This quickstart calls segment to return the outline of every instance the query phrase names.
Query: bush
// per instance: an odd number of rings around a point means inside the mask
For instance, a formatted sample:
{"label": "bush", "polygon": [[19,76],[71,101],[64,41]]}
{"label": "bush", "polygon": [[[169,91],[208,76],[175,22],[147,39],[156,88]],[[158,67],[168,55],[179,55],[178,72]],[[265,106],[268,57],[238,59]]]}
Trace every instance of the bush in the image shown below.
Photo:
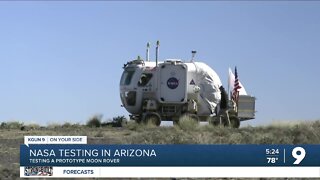
{"label": "bush", "polygon": [[89,127],[101,127],[101,123],[102,115],[96,115],[94,116],[88,120],[87,125]]}
{"label": "bush", "polygon": [[187,115],[186,116],[182,116],[179,120],[178,125],[182,130],[191,131],[189,130],[194,130],[199,127],[199,122],[192,117],[191,117]]}
{"label": "bush", "polygon": [[6,122],[2,122],[0,126],[0,127],[4,129],[5,128],[7,127],[7,123]]}
{"label": "bush", "polygon": [[62,127],[63,128],[69,128],[73,125],[71,123],[67,122],[63,124]]}
{"label": "bush", "polygon": [[13,122],[2,122],[0,126],[2,127],[0,128],[9,129],[20,129],[25,126],[24,125],[22,122],[15,121],[11,121]]}
{"label": "bush", "polygon": [[127,120],[125,116],[116,116],[118,117],[114,117],[113,120],[113,121],[117,128],[118,127],[122,127],[124,123],[125,125],[127,122]]}
{"label": "bush", "polygon": [[41,127],[37,124],[30,124],[28,125],[22,125],[20,128],[21,131],[23,131],[36,130],[40,128]]}
{"label": "bush", "polygon": [[127,124],[127,120],[125,116],[116,116],[118,117],[114,117],[111,122],[111,120],[110,120],[106,122],[101,123],[102,128],[103,127],[107,126],[118,127],[123,127],[124,124]]}

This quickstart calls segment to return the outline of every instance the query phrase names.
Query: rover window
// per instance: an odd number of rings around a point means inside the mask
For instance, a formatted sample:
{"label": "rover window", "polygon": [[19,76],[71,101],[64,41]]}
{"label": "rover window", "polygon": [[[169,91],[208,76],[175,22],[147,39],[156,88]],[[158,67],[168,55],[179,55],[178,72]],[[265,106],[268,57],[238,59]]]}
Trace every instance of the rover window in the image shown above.
{"label": "rover window", "polygon": [[125,95],[126,100],[128,105],[130,106],[134,106],[136,102],[136,91],[128,91],[130,92],[126,92]]}
{"label": "rover window", "polygon": [[126,70],[123,74],[121,78],[121,85],[128,85],[130,84],[135,71],[131,69],[132,70],[128,69],[130,70]]}
{"label": "rover window", "polygon": [[138,86],[144,86],[148,84],[148,83],[151,79],[153,75],[151,74],[149,74],[143,73],[140,78],[139,83],[138,81]]}

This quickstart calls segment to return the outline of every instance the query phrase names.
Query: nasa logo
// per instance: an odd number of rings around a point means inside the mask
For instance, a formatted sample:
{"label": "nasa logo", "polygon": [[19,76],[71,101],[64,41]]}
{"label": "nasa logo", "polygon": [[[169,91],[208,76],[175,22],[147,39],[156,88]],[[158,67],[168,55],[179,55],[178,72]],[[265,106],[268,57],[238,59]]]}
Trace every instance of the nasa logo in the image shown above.
{"label": "nasa logo", "polygon": [[173,77],[169,78],[167,82],[167,86],[171,89],[174,89],[178,87],[179,86],[179,82],[178,79],[174,78],[176,77]]}

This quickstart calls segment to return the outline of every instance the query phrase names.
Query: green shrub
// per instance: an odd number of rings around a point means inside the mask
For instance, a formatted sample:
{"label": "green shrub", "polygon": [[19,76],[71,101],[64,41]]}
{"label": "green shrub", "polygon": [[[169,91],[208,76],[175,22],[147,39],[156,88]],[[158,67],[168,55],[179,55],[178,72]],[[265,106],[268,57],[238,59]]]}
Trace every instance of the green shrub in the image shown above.
{"label": "green shrub", "polygon": [[72,127],[72,124],[68,122],[67,122],[63,124],[62,127],[63,128],[68,128]]}
{"label": "green shrub", "polygon": [[126,117],[124,116],[118,116],[113,118],[113,123],[114,121],[113,127],[124,127],[122,126],[128,123],[128,122]]}
{"label": "green shrub", "polygon": [[16,121],[11,121],[13,122],[2,122],[0,126],[1,128],[6,129],[22,129],[20,128],[24,127],[24,123]]}
{"label": "green shrub", "polygon": [[88,120],[87,125],[89,127],[101,127],[101,123],[102,115],[96,115],[94,116]]}
{"label": "green shrub", "polygon": [[115,117],[111,120],[106,121],[106,122],[101,123],[102,128],[103,127],[107,126],[114,127],[123,127],[126,123],[127,125],[127,118],[126,120],[125,116],[119,116]]}
{"label": "green shrub", "polygon": [[2,129],[7,128],[7,123],[6,122],[2,122],[0,126],[0,128],[4,128]]}

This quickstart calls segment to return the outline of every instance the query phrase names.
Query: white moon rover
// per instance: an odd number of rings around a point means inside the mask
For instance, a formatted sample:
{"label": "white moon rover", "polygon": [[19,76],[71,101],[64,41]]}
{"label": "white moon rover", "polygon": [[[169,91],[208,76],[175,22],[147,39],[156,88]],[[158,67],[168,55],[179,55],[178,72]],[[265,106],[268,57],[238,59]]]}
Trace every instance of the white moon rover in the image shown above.
{"label": "white moon rover", "polygon": [[124,70],[120,82],[120,95],[123,107],[131,114],[129,117],[139,123],[146,123],[151,122],[159,126],[162,121],[171,121],[178,123],[181,116],[188,116],[196,121],[208,121],[213,124],[222,124],[226,126],[231,126],[237,128],[240,126],[240,122],[245,120],[254,119],[255,115],[255,98],[248,95],[239,95],[236,103],[230,99],[222,86],[221,80],[215,71],[203,62],[194,62],[195,51],[192,51],[192,60],[189,62],[185,62],[179,59],[168,59],[158,63],[159,44],[158,40],[156,50],[156,58],[155,62],[149,61],[149,42],[147,46],[146,57],[145,61],[139,57],[135,60],[127,62],[123,67]]}

